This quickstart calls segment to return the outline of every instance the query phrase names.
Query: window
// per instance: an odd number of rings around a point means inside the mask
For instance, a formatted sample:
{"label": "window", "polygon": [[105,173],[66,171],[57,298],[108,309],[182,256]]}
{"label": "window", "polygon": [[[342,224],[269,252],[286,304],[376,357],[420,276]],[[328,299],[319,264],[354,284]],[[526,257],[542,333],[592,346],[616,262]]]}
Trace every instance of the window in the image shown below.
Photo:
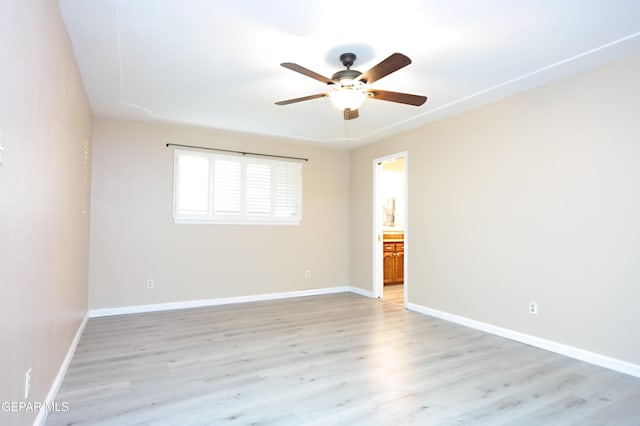
{"label": "window", "polygon": [[295,161],[214,153],[191,150],[175,149],[174,178],[174,218],[176,223],[296,224],[301,222],[302,179],[302,163]]}

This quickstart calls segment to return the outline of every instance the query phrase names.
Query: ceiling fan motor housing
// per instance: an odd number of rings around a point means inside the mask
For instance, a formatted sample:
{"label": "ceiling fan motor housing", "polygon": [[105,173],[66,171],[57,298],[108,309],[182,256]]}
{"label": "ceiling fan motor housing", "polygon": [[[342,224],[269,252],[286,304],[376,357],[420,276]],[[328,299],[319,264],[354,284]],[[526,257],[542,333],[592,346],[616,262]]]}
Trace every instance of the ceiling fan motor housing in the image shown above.
{"label": "ceiling fan motor housing", "polygon": [[362,73],[356,70],[345,69],[347,70],[342,70],[335,73],[332,77],[333,81],[342,85],[352,85],[354,80],[359,77]]}
{"label": "ceiling fan motor housing", "polygon": [[356,59],[356,55],[353,53],[343,53],[340,57],[340,61],[346,68],[346,70],[342,70],[337,72],[332,75],[332,80],[337,83],[344,87],[348,87],[353,85],[354,80],[358,78],[362,73],[356,70],[351,70],[350,68],[354,63]]}

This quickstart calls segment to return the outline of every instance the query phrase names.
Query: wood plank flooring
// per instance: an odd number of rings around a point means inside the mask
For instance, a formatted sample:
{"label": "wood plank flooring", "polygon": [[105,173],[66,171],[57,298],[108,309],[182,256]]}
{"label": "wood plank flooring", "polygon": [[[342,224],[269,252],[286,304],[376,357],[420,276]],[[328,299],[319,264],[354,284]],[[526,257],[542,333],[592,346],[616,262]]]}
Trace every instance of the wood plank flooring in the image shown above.
{"label": "wood plank flooring", "polygon": [[536,348],[403,309],[400,305],[348,293],[193,309],[90,319],[56,399],[69,404],[69,412],[51,412],[46,425],[408,425],[640,425],[640,380]]}
{"label": "wood plank flooring", "polygon": [[385,302],[391,302],[399,305],[404,306],[404,284],[396,284],[394,285],[388,285],[383,287],[383,298]]}

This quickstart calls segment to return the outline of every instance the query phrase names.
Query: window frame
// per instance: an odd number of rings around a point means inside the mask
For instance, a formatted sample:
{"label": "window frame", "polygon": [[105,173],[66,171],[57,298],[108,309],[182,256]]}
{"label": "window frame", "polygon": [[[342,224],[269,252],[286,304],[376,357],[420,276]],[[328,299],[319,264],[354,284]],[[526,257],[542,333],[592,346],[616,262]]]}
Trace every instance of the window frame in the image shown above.
{"label": "window frame", "polygon": [[[173,166],[173,196],[172,205],[174,224],[220,224],[243,225],[299,225],[302,220],[303,169],[301,161],[293,159],[271,158],[247,154],[237,154],[223,153],[211,150],[175,148]],[[195,213],[191,215],[179,211],[180,183],[180,158],[185,155],[208,159],[208,171],[207,193],[208,201],[206,214],[203,209],[200,214]],[[217,193],[216,180],[216,161],[227,161],[240,164],[240,209],[237,214],[231,213],[222,214],[216,212],[215,199]],[[250,213],[247,209],[247,173],[251,165],[269,166],[271,183],[270,194],[271,212],[267,214]],[[287,189],[286,202],[289,202],[289,198],[293,199],[290,216],[278,215],[277,210],[278,202],[275,178],[277,167],[289,174],[285,180]]]}

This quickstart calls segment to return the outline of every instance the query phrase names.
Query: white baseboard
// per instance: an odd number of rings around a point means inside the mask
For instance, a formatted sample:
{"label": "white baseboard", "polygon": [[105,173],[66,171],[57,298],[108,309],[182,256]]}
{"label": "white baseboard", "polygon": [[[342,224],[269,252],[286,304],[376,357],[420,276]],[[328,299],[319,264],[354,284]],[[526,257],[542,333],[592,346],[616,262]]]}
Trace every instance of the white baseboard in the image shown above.
{"label": "white baseboard", "polygon": [[462,325],[533,346],[563,355],[572,358],[619,372],[640,378],[640,365],[638,365],[592,352],[512,330],[434,309],[411,303],[409,303],[405,306],[410,310]]}
{"label": "white baseboard", "polygon": [[48,414],[47,407],[51,407],[55,401],[56,396],[66,374],[68,368],[75,353],[76,349],[86,325],[89,318],[88,312],[78,328],[65,357],[52,384],[44,402],[33,424],[35,426],[39,426],[44,425]]}
{"label": "white baseboard", "polygon": [[281,299],[310,296],[339,293],[348,291],[346,286],[333,287],[307,290],[244,296],[196,300],[153,304],[129,306],[113,308],[93,309],[88,313],[91,318],[118,315],[162,311],[211,306]]}
{"label": "white baseboard", "polygon": [[347,286],[345,290],[362,296],[363,296],[371,298],[375,298],[375,294],[371,291],[365,290],[358,287],[351,286]]}

